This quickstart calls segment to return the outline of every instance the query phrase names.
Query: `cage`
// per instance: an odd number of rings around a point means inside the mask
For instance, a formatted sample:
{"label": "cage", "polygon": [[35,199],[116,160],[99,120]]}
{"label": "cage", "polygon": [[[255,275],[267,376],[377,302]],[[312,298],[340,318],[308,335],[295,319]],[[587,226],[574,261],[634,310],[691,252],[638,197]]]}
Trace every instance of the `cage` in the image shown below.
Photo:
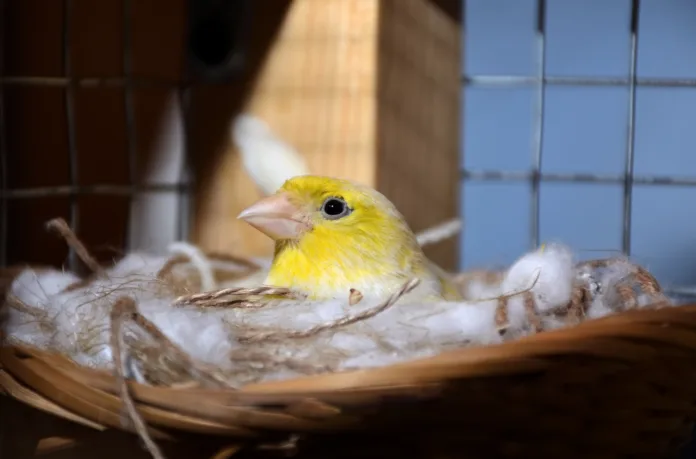
{"label": "cage", "polygon": [[[305,156],[314,172],[357,179],[387,193],[417,232],[462,213],[467,225],[460,241],[447,240],[426,250],[429,257],[448,270],[509,263],[514,256],[549,239],[562,237],[590,255],[612,249],[641,257],[639,248],[659,237],[635,234],[636,222],[671,219],[672,211],[656,214],[657,201],[648,199],[649,215],[637,203],[644,187],[691,187],[696,181],[681,176],[685,152],[675,150],[672,165],[660,168],[646,158],[651,145],[639,136],[655,121],[646,118],[641,103],[660,106],[661,97],[683,98],[696,84],[689,58],[673,78],[651,72],[660,67],[660,51],[643,58],[643,31],[657,35],[654,24],[693,10],[687,2],[674,2],[672,11],[647,0],[598,1],[524,0],[331,0],[207,1],[60,0],[1,0],[3,29],[0,68],[0,151],[2,179],[1,264],[63,265],[80,270],[73,250],[65,261],[63,244],[45,233],[44,222],[63,215],[102,262],[137,248],[159,249],[176,240],[190,238],[206,249],[249,255],[269,254],[271,242],[234,219],[240,210],[260,197],[229,140],[230,119],[244,110],[260,115]],[[3,395],[0,413],[14,413],[0,431],[0,451],[12,458],[32,457],[38,451],[46,457],[149,457],[131,435],[72,422],[42,413],[40,399],[33,409]],[[166,457],[211,457],[220,444],[175,444]],[[589,203],[597,208],[613,205],[610,217],[575,211],[559,219],[564,207]],[[597,143],[582,143],[584,136],[563,142],[573,122],[601,135]],[[445,445],[408,442],[397,432],[391,441],[412,449],[451,454]],[[664,387],[687,392],[687,388],[649,378],[662,402],[674,409],[676,402],[663,395]],[[297,417],[327,416],[332,407],[320,404],[295,408]],[[673,284],[691,282],[648,258],[646,263]],[[498,453],[503,457],[526,457],[513,440]],[[602,54],[561,59],[570,46]],[[681,88],[679,95],[649,94],[642,88]],[[611,166],[604,165],[592,149],[611,149]],[[686,438],[694,414],[686,411],[679,439]],[[573,223],[582,234],[552,223],[547,216]],[[352,442],[333,438],[344,454],[354,453]],[[494,384],[507,401],[519,401],[519,395]],[[610,114],[607,123],[593,115],[602,103]],[[284,454],[282,443],[258,454]],[[508,232],[511,219],[529,230]],[[575,104],[581,106],[564,119],[563,107]],[[213,457],[228,457],[238,452],[233,446]],[[589,234],[612,234],[608,239],[582,238]],[[467,388],[486,398],[486,391],[475,385]],[[635,457],[647,457],[640,444],[636,443]],[[580,88],[573,94],[553,91],[557,88]],[[573,360],[563,371],[587,364]],[[23,391],[4,380],[5,390]],[[589,188],[562,188],[579,182]],[[671,293],[685,295],[689,289],[675,289]],[[615,227],[601,226],[609,218]],[[663,138],[672,132],[663,125]]]}
{"label": "cage", "polygon": [[[51,214],[70,215],[70,221],[102,258],[113,257],[113,249],[146,247],[156,249],[187,235],[209,250],[238,250],[242,255],[269,253],[271,243],[236,220],[237,213],[260,196],[243,170],[229,139],[230,119],[243,108],[262,117],[306,157],[313,172],[360,180],[384,189],[396,199],[417,231],[456,215],[457,92],[456,64],[459,45],[455,28],[437,8],[414,2],[403,13],[390,3],[361,3],[275,2],[255,7],[247,2],[193,2],[188,15],[186,1],[167,7],[168,15],[159,15],[159,5],[113,1],[97,6],[78,1],[52,3],[41,20],[45,35],[35,35],[29,26],[40,3],[7,1],[4,60],[5,144],[7,169],[5,200],[9,220],[17,223],[8,228],[5,262],[60,263],[60,246],[45,238],[41,223]],[[415,212],[426,193],[418,189],[422,176],[436,177],[443,205],[424,214]],[[416,153],[428,147],[407,137],[417,130],[430,140],[441,161],[426,161]],[[430,255],[452,269],[456,259],[451,240]],[[447,64],[424,73],[424,65],[434,48]],[[405,175],[396,182],[385,173],[395,166]],[[409,62],[403,57],[405,46],[415,53]],[[39,103],[45,116],[37,117],[31,110]],[[425,115],[443,120],[437,125],[424,119]],[[112,228],[104,235],[92,232],[105,226]],[[409,88],[416,83],[421,87],[417,94]],[[21,51],[12,43],[26,43]],[[426,23],[416,23],[424,12]],[[109,207],[104,216],[96,209]],[[348,155],[361,161],[345,161]],[[375,32],[383,29],[378,42]]]}
{"label": "cage", "polygon": [[[404,2],[347,0],[339,2],[308,0],[252,2],[247,0],[163,1],[2,1],[0,154],[2,165],[2,210],[0,262],[3,266],[22,264],[64,266],[69,269],[82,270],[73,249],[66,260],[61,242],[45,233],[44,223],[60,215],[76,230],[98,260],[107,262],[132,249],[161,250],[173,241],[190,238],[209,251],[230,251],[244,256],[272,254],[272,242],[235,219],[239,211],[260,197],[229,138],[233,116],[245,110],[259,116],[306,157],[312,172],[358,180],[390,194],[416,231],[457,216],[459,91],[459,3],[417,0]],[[26,457],[10,439],[17,432],[28,438],[26,426],[48,422],[48,431],[62,428],[28,413],[24,422],[4,433],[3,452],[12,457]],[[445,267],[456,268],[456,239],[429,247],[429,256]],[[114,455],[133,454],[131,446],[113,445]],[[87,446],[68,451],[93,458],[96,453]],[[440,206],[423,206],[424,199],[440,199]],[[61,450],[63,443],[58,439],[45,448]],[[18,412],[22,409],[9,400],[7,411]]]}

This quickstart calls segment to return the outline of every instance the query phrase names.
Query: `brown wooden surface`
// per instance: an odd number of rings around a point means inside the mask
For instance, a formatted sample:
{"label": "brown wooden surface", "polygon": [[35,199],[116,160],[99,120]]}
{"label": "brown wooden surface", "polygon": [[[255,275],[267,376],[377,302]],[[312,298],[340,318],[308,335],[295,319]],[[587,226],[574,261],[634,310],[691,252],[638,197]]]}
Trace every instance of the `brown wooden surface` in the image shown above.
{"label": "brown wooden surface", "polygon": [[[376,187],[390,198],[404,215],[415,231],[420,231],[458,216],[459,165],[460,99],[460,48],[461,36],[460,23],[431,3],[421,0],[382,0],[381,5],[380,23],[377,120]],[[426,248],[426,254],[444,268],[452,270],[457,268],[458,252],[458,238],[452,238]]]}
{"label": "brown wooden surface", "polygon": [[[359,0],[326,1],[320,0],[293,0],[277,35],[262,65],[243,109],[263,118],[279,136],[291,144],[305,157],[312,172],[373,183],[375,163],[374,159],[376,68],[376,29],[380,2]],[[260,255],[272,254],[272,240],[236,218],[240,211],[260,198],[260,194],[243,169],[238,153],[228,142],[224,144],[216,169],[205,177],[197,217],[195,239],[209,250],[233,250]],[[229,121],[225,126],[225,134],[229,135]]]}

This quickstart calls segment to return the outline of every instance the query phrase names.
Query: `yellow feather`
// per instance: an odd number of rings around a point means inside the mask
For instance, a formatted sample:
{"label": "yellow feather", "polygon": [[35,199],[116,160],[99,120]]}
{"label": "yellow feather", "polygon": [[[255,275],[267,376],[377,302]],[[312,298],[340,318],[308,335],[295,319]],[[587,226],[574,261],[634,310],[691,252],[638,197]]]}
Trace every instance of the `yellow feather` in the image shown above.
{"label": "yellow feather", "polygon": [[[288,194],[293,203],[309,211],[312,229],[295,240],[276,241],[274,258],[265,284],[287,287],[302,291],[315,299],[348,297],[350,288],[354,288],[368,295],[388,295],[413,276],[422,279],[420,288],[423,295],[435,299],[459,299],[459,294],[454,284],[427,259],[419,246],[413,233],[402,216],[388,199],[373,189],[348,181],[316,176],[300,176],[286,181],[279,191]],[[320,211],[322,203],[329,197],[341,197],[353,211],[349,214],[336,220],[325,219]]]}

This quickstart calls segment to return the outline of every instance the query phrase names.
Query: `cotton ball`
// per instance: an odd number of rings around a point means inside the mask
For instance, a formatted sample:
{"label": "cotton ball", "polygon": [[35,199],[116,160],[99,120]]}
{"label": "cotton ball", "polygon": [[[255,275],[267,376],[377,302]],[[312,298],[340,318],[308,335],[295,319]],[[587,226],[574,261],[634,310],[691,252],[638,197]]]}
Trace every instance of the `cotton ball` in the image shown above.
{"label": "cotton ball", "polygon": [[375,339],[364,333],[349,333],[340,331],[330,336],[329,344],[337,349],[351,354],[364,353],[375,349],[378,345],[375,341]]}
{"label": "cotton ball", "polygon": [[516,333],[522,330],[527,323],[527,316],[524,305],[524,298],[518,295],[507,298],[507,317],[508,321],[507,326],[506,333],[508,337],[512,337],[516,336]]}
{"label": "cotton ball", "polygon": [[467,299],[473,300],[477,300],[495,298],[501,295],[500,288],[501,287],[499,283],[492,283],[479,279],[472,279],[466,286]]}
{"label": "cotton ball", "polygon": [[109,315],[109,305],[102,301],[87,289],[76,289],[76,290],[55,295],[51,300],[55,315],[51,318],[58,331],[52,338],[53,345],[73,355],[84,353],[91,355],[100,352],[100,347],[108,343],[109,329],[108,319]]}
{"label": "cotton ball", "polygon": [[391,352],[386,352],[382,350],[376,350],[376,351],[361,353],[346,359],[339,365],[339,369],[344,370],[353,370],[365,368],[378,367],[384,366],[402,361],[403,357],[397,353]]}
{"label": "cotton ball", "polygon": [[442,303],[443,311],[429,316],[422,319],[422,324],[428,331],[432,338],[441,343],[446,342],[458,342],[462,344],[469,342],[474,342],[478,344],[486,344],[498,342],[500,338],[495,322],[495,316],[497,301],[487,301],[478,303]]}
{"label": "cotton ball", "polygon": [[53,270],[41,271],[35,271],[31,269],[27,269],[17,276],[12,283],[10,292],[21,301],[31,306],[38,307],[44,307],[48,301],[50,297],[62,291],[69,286],[79,281],[79,277],[71,273]]}
{"label": "cotton ball", "polygon": [[158,300],[152,300],[138,305],[144,317],[151,321],[173,342],[182,348],[195,359],[222,366],[226,366],[229,362],[229,353],[232,349],[234,343],[230,338],[230,334],[224,324],[221,313],[213,311],[202,312],[192,308],[172,308],[168,301]]}
{"label": "cotton ball", "polygon": [[534,297],[538,312],[549,312],[557,308],[567,305],[571,299],[575,274],[572,252],[566,247],[558,244],[549,244],[545,248],[527,254],[514,263],[507,273],[502,283],[502,290],[504,294],[509,295],[527,290],[531,287],[531,291]]}
{"label": "cotton ball", "polygon": [[592,300],[586,312],[586,319],[593,319],[603,317],[611,314],[615,311],[606,305],[605,300],[602,296],[598,296]]}
{"label": "cotton ball", "polygon": [[71,284],[80,281],[78,277],[72,274],[54,270],[38,271],[27,269],[19,274],[11,284],[9,293],[18,299],[21,303],[45,313],[45,317],[38,317],[10,307],[2,308],[5,314],[2,319],[8,338],[40,347],[45,347],[49,346],[53,338],[52,330],[44,328],[46,321],[50,321],[57,313],[53,298]]}
{"label": "cotton ball", "polygon": [[168,257],[136,252],[126,255],[111,268],[106,271],[109,278],[121,278],[131,276],[155,278],[157,274],[164,266],[168,261]]}
{"label": "cotton ball", "polygon": [[637,268],[632,264],[626,260],[617,260],[607,266],[597,270],[598,272],[595,276],[597,286],[594,291],[593,299],[587,312],[588,318],[595,318],[605,316],[611,314],[620,309],[623,301],[617,290],[617,285],[636,272]]}

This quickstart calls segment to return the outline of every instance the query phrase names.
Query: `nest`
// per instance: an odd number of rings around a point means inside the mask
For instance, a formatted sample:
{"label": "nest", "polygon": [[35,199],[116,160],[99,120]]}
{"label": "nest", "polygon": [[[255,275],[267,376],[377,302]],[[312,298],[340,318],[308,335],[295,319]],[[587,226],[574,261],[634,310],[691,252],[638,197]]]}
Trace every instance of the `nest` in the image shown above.
{"label": "nest", "polygon": [[[400,308],[418,280],[409,280],[387,300],[373,304],[358,291],[345,292],[349,313],[300,329],[228,324],[240,346],[225,354],[233,364],[224,369],[191,355],[143,313],[132,296],[115,294],[109,307],[108,328],[108,344],[102,351],[110,356],[110,368],[86,368],[51,350],[14,341],[2,351],[0,385],[21,400],[74,421],[136,431],[154,457],[164,457],[154,438],[170,439],[172,430],[231,436],[249,448],[284,451],[297,447],[299,438],[309,442],[306,451],[317,448],[318,455],[365,455],[373,446],[356,450],[353,440],[339,452],[334,446],[346,438],[370,436],[371,443],[394,449],[389,431],[408,430],[439,439],[440,447],[470,450],[472,456],[498,447],[497,455],[507,457],[530,457],[532,445],[545,444],[533,457],[545,457],[546,450],[578,457],[574,441],[559,435],[571,429],[556,419],[568,410],[581,411],[588,404],[582,393],[596,401],[593,413],[583,412],[587,419],[609,420],[644,396],[630,417],[620,418],[627,437],[619,441],[596,434],[596,450],[628,451],[654,419],[647,411],[670,407],[670,420],[693,414],[695,374],[683,362],[696,351],[696,306],[674,308],[662,294],[659,284],[646,270],[622,258],[573,264],[571,285],[560,293],[549,286],[559,279],[538,273],[529,285],[520,285],[520,278],[512,275],[531,264],[534,258],[523,259],[506,272],[470,272],[454,278],[479,318],[490,312],[492,331],[481,341],[474,335],[450,344],[442,340],[425,351],[402,354],[366,369],[345,367],[345,356],[332,355],[329,348],[318,362],[278,350],[321,347],[319,337],[363,326]],[[197,254],[174,255],[157,270],[152,284],[178,297],[172,307],[208,310],[262,311],[285,301],[304,301],[299,294],[286,289],[240,285],[264,270],[254,261],[208,254],[206,258],[233,265],[234,269],[216,269],[213,278],[195,267]],[[58,229],[92,273],[65,286],[63,292],[75,291],[107,275],[63,221],[54,221],[51,228]],[[10,296],[5,305],[30,318],[49,336],[57,325],[45,310]],[[684,425],[669,424],[660,437],[641,451],[672,452],[686,437]],[[512,426],[531,435],[528,440],[499,441]],[[476,435],[455,441],[451,430],[472,429]],[[266,380],[259,376],[274,371],[291,377]],[[438,434],[422,431],[425,424],[442,424]],[[199,294],[210,283],[230,286]],[[664,377],[667,365],[680,379]],[[327,443],[327,432],[344,432]],[[279,433],[288,438],[268,444]],[[127,423],[122,423],[121,408],[127,412]],[[502,421],[499,412],[515,414]],[[474,420],[462,413],[477,413]],[[79,344],[89,350],[90,342]],[[558,397],[567,390],[570,397]]]}

